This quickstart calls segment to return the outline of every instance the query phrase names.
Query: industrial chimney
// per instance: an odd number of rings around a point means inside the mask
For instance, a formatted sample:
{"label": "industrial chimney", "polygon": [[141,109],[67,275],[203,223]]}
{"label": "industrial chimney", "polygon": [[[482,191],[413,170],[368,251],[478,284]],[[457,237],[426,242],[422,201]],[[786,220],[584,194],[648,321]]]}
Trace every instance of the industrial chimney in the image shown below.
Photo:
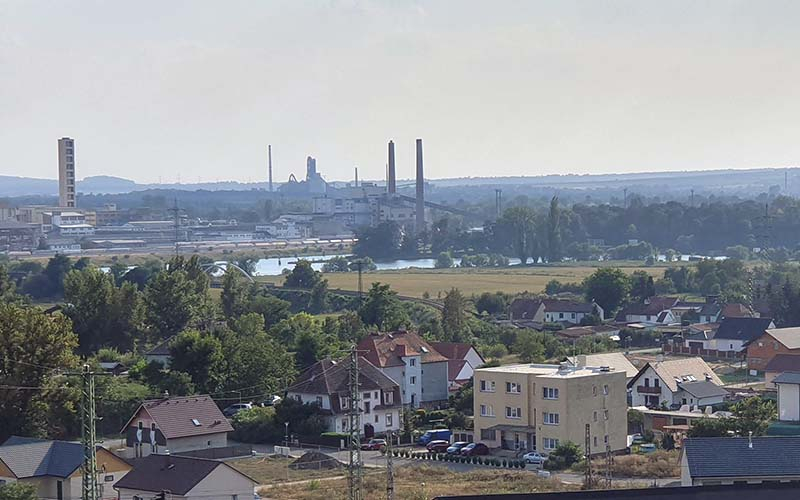
{"label": "industrial chimney", "polygon": [[269,145],[268,148],[268,153],[269,175],[269,192],[273,192],[273,171],[272,164],[271,145]]}
{"label": "industrial chimney", "polygon": [[359,183],[358,178],[358,168],[359,167],[355,166],[355,178],[354,183],[355,181],[355,186],[353,187],[358,187]]}
{"label": "industrial chimney", "polygon": [[393,141],[390,140],[388,144],[388,166],[387,185],[387,189],[389,194],[396,194],[396,180],[395,157],[395,149]]}
{"label": "industrial chimney", "polygon": [[415,230],[418,235],[423,232],[425,228],[424,205],[424,181],[423,158],[423,154],[422,139],[416,139],[416,208],[415,212],[416,217]]}

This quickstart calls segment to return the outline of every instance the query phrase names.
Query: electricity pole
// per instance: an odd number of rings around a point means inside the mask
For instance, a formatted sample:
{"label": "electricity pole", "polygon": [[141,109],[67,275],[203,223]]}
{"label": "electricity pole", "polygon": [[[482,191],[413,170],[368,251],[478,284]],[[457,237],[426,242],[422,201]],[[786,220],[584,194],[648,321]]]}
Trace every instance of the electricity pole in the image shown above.
{"label": "electricity pole", "polygon": [[174,199],[174,207],[168,210],[173,213],[174,221],[174,230],[175,250],[175,254],[177,258],[179,251],[179,244],[178,246],[179,238],[179,209],[178,205],[177,198]]}
{"label": "electricity pole", "polygon": [[393,434],[390,430],[387,434],[386,456],[387,476],[387,484],[386,488],[387,494],[387,500],[394,500],[394,482],[393,463],[392,446]]}
{"label": "electricity pole", "polygon": [[586,469],[584,481],[584,489],[587,490],[592,489],[594,480],[593,479],[591,459],[591,445],[590,428],[590,424],[587,423],[585,426],[585,451]]}
{"label": "electricity pole", "polygon": [[96,416],[95,403],[95,377],[109,374],[92,372],[88,364],[84,364],[81,373],[67,373],[67,375],[79,375],[82,381],[80,410],[81,414],[81,439],[83,454],[81,500],[99,500],[100,496],[97,481],[96,442],[95,422],[100,419]]}
{"label": "electricity pole", "polygon": [[358,366],[358,353],[355,345],[351,347],[350,356],[350,363],[348,369],[348,375],[350,399],[349,404],[348,420],[349,432],[349,459],[348,482],[349,500],[362,500],[362,467],[360,449],[360,408],[359,403],[360,397],[358,377],[359,377]]}

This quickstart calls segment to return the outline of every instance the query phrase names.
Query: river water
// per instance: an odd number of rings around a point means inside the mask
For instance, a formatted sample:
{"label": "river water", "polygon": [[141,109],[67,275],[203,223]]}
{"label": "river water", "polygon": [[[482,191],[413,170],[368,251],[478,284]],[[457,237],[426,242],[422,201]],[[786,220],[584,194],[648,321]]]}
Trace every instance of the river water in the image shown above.
{"label": "river water", "polygon": [[[256,263],[255,276],[263,276],[280,275],[283,269],[292,269],[298,259],[297,257],[282,257],[280,258],[271,258],[261,259]],[[414,259],[399,259],[387,261],[375,261],[378,270],[397,270],[414,268],[431,269],[435,267],[436,258],[418,258]],[[303,256],[299,258],[314,261],[326,261],[338,256],[350,257],[346,254],[323,255]],[[316,270],[321,270],[324,262],[313,262],[312,267]],[[512,257],[509,261],[510,265],[519,264],[520,260]],[[461,258],[453,258],[455,267],[461,264]]]}

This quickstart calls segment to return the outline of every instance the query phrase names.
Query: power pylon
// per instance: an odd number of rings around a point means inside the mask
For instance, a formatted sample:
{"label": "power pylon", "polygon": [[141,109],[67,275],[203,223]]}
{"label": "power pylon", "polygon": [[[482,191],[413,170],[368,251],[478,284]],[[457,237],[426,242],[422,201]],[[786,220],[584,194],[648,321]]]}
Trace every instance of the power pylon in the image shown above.
{"label": "power pylon", "polygon": [[585,452],[586,468],[584,482],[584,489],[588,490],[593,488],[594,482],[591,460],[591,435],[590,424],[587,423],[585,426]]}
{"label": "power pylon", "polygon": [[387,495],[387,500],[394,500],[394,480],[393,463],[392,446],[393,434],[390,430],[387,434],[386,456],[387,476],[387,483],[386,487]]}
{"label": "power pylon", "polygon": [[96,438],[95,422],[100,419],[96,416],[95,403],[95,377],[109,374],[92,372],[88,364],[84,364],[81,373],[67,373],[67,375],[79,375],[82,380],[80,412],[81,410],[81,440],[83,452],[82,477],[82,487],[81,500],[96,500],[100,498],[97,481]]}
{"label": "power pylon", "polygon": [[349,382],[349,390],[350,396],[348,417],[349,435],[349,461],[348,480],[349,500],[363,500],[362,487],[362,465],[360,449],[360,397],[358,365],[358,353],[355,345],[351,347],[350,356],[350,363],[348,368]]}

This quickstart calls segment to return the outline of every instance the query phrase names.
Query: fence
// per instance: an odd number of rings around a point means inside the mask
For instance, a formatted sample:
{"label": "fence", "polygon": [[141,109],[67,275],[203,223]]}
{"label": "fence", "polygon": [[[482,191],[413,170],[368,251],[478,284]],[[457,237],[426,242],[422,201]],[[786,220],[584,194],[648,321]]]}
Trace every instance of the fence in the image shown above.
{"label": "fence", "polygon": [[713,349],[708,349],[692,347],[687,347],[683,345],[666,343],[663,346],[664,353],[669,353],[679,355],[699,356],[703,358],[719,360],[740,360],[744,359],[746,355],[746,351],[737,352],[733,351],[721,351]]}
{"label": "fence", "polygon": [[219,459],[239,457],[250,456],[253,454],[253,449],[251,445],[239,445],[216,448],[212,448],[174,453],[173,454],[177,456],[181,456],[197,458],[214,459]]}

